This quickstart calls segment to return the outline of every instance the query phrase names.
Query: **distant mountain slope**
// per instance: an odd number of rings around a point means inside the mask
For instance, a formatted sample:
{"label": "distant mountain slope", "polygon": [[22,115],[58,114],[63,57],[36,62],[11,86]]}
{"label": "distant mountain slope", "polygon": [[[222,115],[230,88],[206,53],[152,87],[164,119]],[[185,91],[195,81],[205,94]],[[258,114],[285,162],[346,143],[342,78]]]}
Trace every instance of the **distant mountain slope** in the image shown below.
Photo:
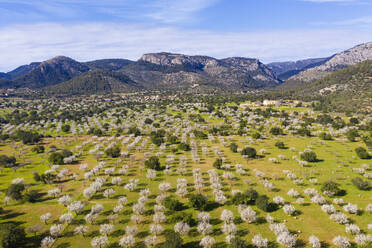
{"label": "distant mountain slope", "polygon": [[24,65],[20,66],[13,70],[7,73],[6,73],[9,77],[9,79],[13,79],[23,75],[29,72],[33,69],[40,65],[42,63],[40,62],[33,62],[28,65]]}
{"label": "distant mountain slope", "polygon": [[60,56],[43,62],[31,70],[27,73],[12,80],[14,83],[12,85],[13,88],[28,88],[35,89],[42,88],[46,86],[53,85],[69,80],[78,75],[89,70],[90,68],[72,59],[67,57]]}
{"label": "distant mountain slope", "polygon": [[133,61],[125,59],[100,59],[102,60],[98,60],[86,62],[82,63],[82,64],[87,66],[91,69],[102,69],[110,71],[115,71],[119,70],[128,65],[132,63],[133,63]]}
{"label": "distant mountain slope", "polygon": [[8,88],[12,88],[12,84],[15,83],[9,79],[5,78],[0,78],[0,89]]}
{"label": "distant mountain slope", "polygon": [[324,77],[330,74],[330,73],[338,71],[347,67],[372,58],[372,42],[362,44],[342,52],[334,55],[328,60],[323,64],[306,70],[290,78],[289,80],[297,81],[301,81],[307,83],[315,81]]}
{"label": "distant mountain slope", "polygon": [[56,94],[71,95],[79,95],[102,94],[108,94],[116,92],[130,92],[137,91],[142,89],[142,87],[125,75],[121,73],[117,72],[112,72],[100,69],[96,69],[84,73],[68,81],[55,85],[44,88],[43,91],[50,93]]}
{"label": "distant mountain slope", "polygon": [[256,59],[242,58],[229,58],[220,60],[206,56],[190,56],[181,54],[161,53],[144,54],[139,60],[123,68],[121,71],[143,86],[150,89],[164,89],[173,90],[188,89],[201,86],[204,87],[231,91],[253,89],[268,87],[274,87],[282,82],[276,77],[272,71]]}
{"label": "distant mountain slope", "polygon": [[8,74],[7,76],[7,73],[0,72],[0,79],[4,79],[2,78],[7,79],[9,79],[10,78]]}
{"label": "distant mountain slope", "polygon": [[307,59],[295,61],[279,62],[275,62],[267,64],[267,67],[274,71],[278,77],[282,80],[285,80],[305,70],[322,64],[326,62],[329,58],[310,58],[312,59]]}
{"label": "distant mountain slope", "polygon": [[331,108],[339,110],[348,110],[353,111],[367,109],[372,110],[372,60],[368,60],[331,74],[313,83],[311,83],[297,90],[295,94],[304,97],[314,97],[318,96],[325,97],[330,101]]}

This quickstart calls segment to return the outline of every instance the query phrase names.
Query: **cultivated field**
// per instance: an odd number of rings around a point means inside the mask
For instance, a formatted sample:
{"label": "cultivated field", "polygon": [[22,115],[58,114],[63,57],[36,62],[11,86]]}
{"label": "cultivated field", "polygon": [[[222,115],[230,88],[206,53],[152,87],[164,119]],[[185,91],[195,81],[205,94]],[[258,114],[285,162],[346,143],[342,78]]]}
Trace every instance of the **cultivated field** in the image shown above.
{"label": "cultivated field", "polygon": [[[325,114],[312,111],[309,107],[296,106],[239,108],[235,103],[218,104],[196,103],[131,104],[96,101],[90,103],[61,101],[30,103],[10,100],[2,103],[2,142],[0,146],[1,163],[0,186],[2,206],[0,223],[15,223],[14,228],[25,228],[27,237],[21,247],[182,247],[224,247],[329,247],[369,246],[372,241],[372,194],[370,183],[372,176],[372,164],[368,150],[371,140],[372,118],[356,116],[352,117],[334,113]],[[29,131],[42,135],[28,142]],[[96,108],[89,116],[82,114],[90,108]],[[69,116],[60,116],[67,110],[73,113]],[[36,111],[37,118],[32,119],[31,111]],[[10,234],[2,231],[3,237]],[[13,156],[17,162],[8,159]]]}

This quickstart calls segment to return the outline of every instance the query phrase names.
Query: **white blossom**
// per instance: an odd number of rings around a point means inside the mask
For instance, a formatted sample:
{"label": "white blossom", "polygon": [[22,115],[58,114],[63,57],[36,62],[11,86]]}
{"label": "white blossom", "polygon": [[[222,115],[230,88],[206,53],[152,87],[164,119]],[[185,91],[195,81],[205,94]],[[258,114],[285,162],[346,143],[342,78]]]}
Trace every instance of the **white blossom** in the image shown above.
{"label": "white blossom", "polygon": [[350,242],[349,242],[348,238],[347,238],[343,236],[337,236],[332,240],[335,245],[341,248],[346,248],[351,246]]}
{"label": "white blossom", "polygon": [[100,237],[96,237],[92,239],[91,243],[92,247],[97,248],[102,248],[108,245],[109,242],[107,236],[98,236]]}
{"label": "white blossom", "polygon": [[45,247],[48,248],[52,246],[55,240],[54,238],[50,236],[46,236],[46,237],[42,239],[41,243],[41,247]]}
{"label": "white blossom", "polygon": [[252,244],[255,246],[259,248],[264,248],[268,246],[268,239],[264,238],[260,235],[255,235],[252,239]]}
{"label": "white blossom", "polygon": [[216,242],[214,238],[210,236],[206,236],[202,238],[199,244],[204,248],[209,248],[213,247],[213,246]]}

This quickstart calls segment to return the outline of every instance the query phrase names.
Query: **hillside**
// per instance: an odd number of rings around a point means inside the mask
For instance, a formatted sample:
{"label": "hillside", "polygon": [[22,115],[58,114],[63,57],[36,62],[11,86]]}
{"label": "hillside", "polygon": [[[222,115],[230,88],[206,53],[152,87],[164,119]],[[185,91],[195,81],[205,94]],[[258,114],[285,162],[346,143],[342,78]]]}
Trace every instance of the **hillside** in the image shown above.
{"label": "hillside", "polygon": [[100,69],[90,71],[86,72],[68,81],[52,86],[47,87],[43,89],[44,92],[49,93],[65,95],[79,95],[102,94],[108,94],[116,92],[128,92],[137,91],[142,89],[142,87],[121,73],[107,71]]}
{"label": "hillside", "polygon": [[152,89],[183,90],[198,87],[203,87],[220,90],[237,91],[269,87],[274,87],[282,82],[276,78],[273,72],[264,65],[258,59],[240,58],[228,58],[219,60],[211,57],[203,56],[191,56],[180,54],[162,53],[144,54],[140,60],[125,67],[121,71],[127,75],[133,80],[144,86],[145,88]]}
{"label": "hillside", "polygon": [[9,77],[6,73],[0,72],[0,79],[6,78],[4,79],[9,79]]}
{"label": "hillside", "polygon": [[13,82],[11,85],[12,88],[24,88],[39,89],[50,85],[54,85],[71,79],[76,76],[80,75],[80,74],[89,70],[88,67],[70,58],[61,56],[43,62],[35,67],[25,74],[18,77],[12,80]]}
{"label": "hillside", "polygon": [[33,62],[27,65],[24,65],[20,66],[13,70],[5,74],[7,74],[9,78],[9,79],[13,79],[21,76],[24,75],[40,65],[42,63],[40,62]]}
{"label": "hillside", "polygon": [[321,97],[325,98],[329,108],[345,111],[350,111],[363,110],[367,109],[372,110],[372,60],[368,60],[331,74],[313,83],[307,85],[296,91],[296,95],[303,97]]}
{"label": "hillside", "polygon": [[362,44],[342,52],[334,55],[328,60],[323,64],[306,70],[290,78],[289,77],[289,81],[300,81],[306,83],[312,82],[322,78],[334,72],[338,71],[347,67],[372,58],[372,42]]}
{"label": "hillside", "polygon": [[115,71],[119,70],[128,65],[132,63],[133,63],[133,61],[125,59],[102,59],[100,60],[96,60],[82,63],[82,64],[87,66],[91,69],[102,69],[110,71]]}
{"label": "hillside", "polygon": [[271,63],[266,65],[268,66],[267,67],[274,71],[278,77],[282,80],[286,80],[291,77],[301,72],[310,68],[312,68],[322,64],[326,62],[329,58],[312,58],[310,59],[300,60],[296,61],[276,62]]}

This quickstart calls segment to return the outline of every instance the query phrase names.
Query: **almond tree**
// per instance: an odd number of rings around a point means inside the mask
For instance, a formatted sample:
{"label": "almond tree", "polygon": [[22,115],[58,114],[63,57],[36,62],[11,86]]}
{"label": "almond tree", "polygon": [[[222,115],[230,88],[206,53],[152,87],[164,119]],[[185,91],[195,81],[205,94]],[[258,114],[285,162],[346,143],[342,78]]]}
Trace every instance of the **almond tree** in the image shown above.
{"label": "almond tree", "polygon": [[91,242],[92,247],[97,248],[102,248],[108,245],[109,242],[107,236],[99,236],[94,238],[93,238]]}
{"label": "almond tree", "polygon": [[41,247],[43,247],[50,248],[53,244],[55,240],[54,238],[50,236],[46,236],[46,237],[42,239],[41,243]]}

